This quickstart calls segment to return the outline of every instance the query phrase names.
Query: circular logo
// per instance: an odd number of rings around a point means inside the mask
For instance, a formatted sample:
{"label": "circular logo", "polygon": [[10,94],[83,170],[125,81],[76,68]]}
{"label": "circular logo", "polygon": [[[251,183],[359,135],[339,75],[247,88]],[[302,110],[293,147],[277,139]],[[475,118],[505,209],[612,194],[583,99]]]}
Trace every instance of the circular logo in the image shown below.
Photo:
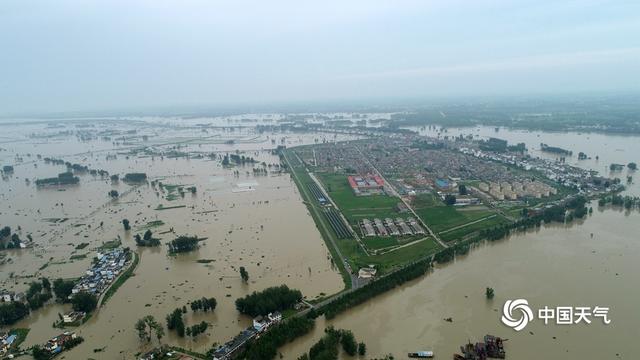
{"label": "circular logo", "polygon": [[527,300],[523,299],[517,299],[515,300],[507,300],[503,307],[503,314],[501,320],[504,324],[512,328],[517,331],[519,331],[525,328],[529,321],[533,320],[533,314]]}

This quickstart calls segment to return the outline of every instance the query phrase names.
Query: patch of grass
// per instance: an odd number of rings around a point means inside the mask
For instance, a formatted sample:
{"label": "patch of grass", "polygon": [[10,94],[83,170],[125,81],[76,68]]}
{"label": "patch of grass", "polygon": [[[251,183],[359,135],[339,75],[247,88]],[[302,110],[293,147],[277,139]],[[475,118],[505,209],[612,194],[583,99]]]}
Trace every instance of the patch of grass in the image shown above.
{"label": "patch of grass", "polygon": [[154,220],[156,221],[147,222],[147,223],[136,228],[137,231],[141,231],[165,225],[165,223],[161,220]]}
{"label": "patch of grass", "polygon": [[80,250],[85,248],[90,244],[88,243],[83,243],[85,242],[81,243],[76,246],[75,245],[75,249]]}
{"label": "patch of grass", "polygon": [[185,205],[168,206],[166,207],[161,204],[154,209],[159,211],[166,210],[179,208],[183,208],[187,206]]}
{"label": "patch of grass", "polygon": [[16,335],[16,339],[13,344],[14,349],[18,349],[21,343],[23,343],[27,336],[30,330],[29,328],[14,328],[16,329],[11,329],[8,334]]}
{"label": "patch of grass", "polygon": [[376,265],[379,270],[383,273],[387,273],[396,268],[400,267],[417,260],[434,254],[443,248],[432,238],[426,238],[426,239],[411,245],[387,252],[383,254],[354,259],[354,263],[359,267],[367,266],[371,264]]}
{"label": "patch of grass", "polygon": [[70,258],[70,260],[81,260],[86,258],[87,256],[87,254],[75,254],[77,255],[72,255]]}
{"label": "patch of grass", "polygon": [[461,211],[452,206],[446,206],[437,206],[415,209],[417,213],[430,228],[435,232],[440,232],[494,214],[492,210],[487,209],[477,210],[467,210]]}
{"label": "patch of grass", "polygon": [[440,238],[444,241],[458,240],[472,233],[485,229],[508,223],[511,222],[499,214],[495,216],[470,225],[461,227],[457,229],[449,231],[445,233],[439,234]]}
{"label": "patch of grass", "polygon": [[215,260],[213,259],[200,259],[196,260],[197,263],[201,263],[206,264],[213,262],[215,262]]}
{"label": "patch of grass", "polygon": [[100,250],[109,250],[114,249],[118,247],[122,244],[121,241],[122,240],[116,239],[112,240],[111,240],[104,243],[97,249]]}
{"label": "patch of grass", "polygon": [[362,237],[362,241],[368,249],[378,249],[398,245],[398,242],[396,238],[391,236],[387,237],[381,237],[377,236],[375,237]]}

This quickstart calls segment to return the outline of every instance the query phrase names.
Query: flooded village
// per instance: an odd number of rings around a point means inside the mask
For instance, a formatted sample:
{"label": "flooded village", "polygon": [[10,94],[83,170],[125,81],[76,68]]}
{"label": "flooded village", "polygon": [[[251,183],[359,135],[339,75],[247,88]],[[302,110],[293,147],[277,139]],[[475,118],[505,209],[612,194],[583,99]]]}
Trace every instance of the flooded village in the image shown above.
{"label": "flooded village", "polygon": [[[4,354],[31,354],[35,348],[69,359],[233,358],[257,339],[273,337],[287,319],[308,319],[307,314],[322,310],[332,302],[367,289],[367,284],[388,278],[419,260],[433,260],[451,248],[453,264],[443,258],[427,270],[428,276],[413,280],[333,318],[319,316],[312,331],[277,348],[281,357],[295,360],[325,335],[324,328],[349,329],[367,345],[367,358],[435,351],[438,358],[450,358],[468,340],[482,341],[487,332],[510,340],[503,345],[507,354],[519,354],[532,346],[495,321],[497,304],[484,298],[484,287],[495,287],[500,298],[519,282],[508,253],[509,248],[533,246],[521,238],[538,237],[551,241],[559,230],[579,242],[591,222],[610,221],[614,213],[598,209],[591,201],[624,185],[612,179],[624,176],[549,156],[526,156],[526,152],[499,153],[471,136],[464,141],[434,133],[382,133],[378,128],[391,114],[304,114],[302,115],[264,114],[202,118],[137,118],[41,120],[2,125],[0,164],[5,166],[0,184],[0,227],[8,227],[0,254],[0,286],[3,302],[26,304],[25,315],[2,325]],[[511,236],[515,239],[486,245],[481,239],[520,220],[523,214],[535,218],[556,205],[577,218],[562,225],[549,223]],[[281,311],[240,312],[237,300],[285,284],[303,295]],[[499,263],[490,280],[481,281],[471,265],[483,257]],[[578,208],[563,208],[571,198],[586,196],[585,214],[577,214]],[[629,149],[624,156],[601,154],[603,161],[633,162]],[[417,336],[398,339],[391,329],[406,326]],[[72,298],[89,293],[96,298],[92,307]],[[186,335],[169,326],[171,313],[176,315]],[[199,299],[215,299],[212,310],[202,311]],[[474,315],[483,318],[471,327],[466,325]],[[44,299],[37,308],[26,297]],[[360,129],[363,119],[370,119],[371,128]],[[624,183],[633,195],[636,183]],[[532,154],[536,138],[526,144]],[[33,283],[42,288],[34,296]],[[489,134],[481,139],[509,135]],[[509,144],[519,139],[515,132]]]}

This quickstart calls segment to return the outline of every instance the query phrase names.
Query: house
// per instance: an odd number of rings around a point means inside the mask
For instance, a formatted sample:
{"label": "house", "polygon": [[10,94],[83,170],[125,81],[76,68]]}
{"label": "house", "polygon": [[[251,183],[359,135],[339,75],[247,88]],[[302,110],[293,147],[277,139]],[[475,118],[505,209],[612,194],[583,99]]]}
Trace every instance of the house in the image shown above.
{"label": "house", "polygon": [[370,279],[376,276],[377,270],[376,270],[374,265],[369,265],[368,267],[364,267],[360,269],[358,273],[358,277],[362,279]]}
{"label": "house", "polygon": [[86,313],[85,312],[77,311],[72,311],[63,315],[63,322],[66,323],[73,323],[77,321],[81,320],[85,317]]}
{"label": "house", "polygon": [[0,300],[3,302],[10,302],[14,301],[14,299],[15,293],[10,291],[3,291],[1,292],[0,293]]}
{"label": "house", "polygon": [[268,313],[268,317],[271,322],[280,322],[282,319],[282,314],[279,312]]}
{"label": "house", "polygon": [[0,335],[0,355],[3,355],[8,353],[11,347],[17,338],[18,337],[14,334],[10,335],[6,333]]}
{"label": "house", "polygon": [[262,316],[260,315],[253,319],[253,327],[256,331],[260,332],[265,329],[268,324],[266,319]]}

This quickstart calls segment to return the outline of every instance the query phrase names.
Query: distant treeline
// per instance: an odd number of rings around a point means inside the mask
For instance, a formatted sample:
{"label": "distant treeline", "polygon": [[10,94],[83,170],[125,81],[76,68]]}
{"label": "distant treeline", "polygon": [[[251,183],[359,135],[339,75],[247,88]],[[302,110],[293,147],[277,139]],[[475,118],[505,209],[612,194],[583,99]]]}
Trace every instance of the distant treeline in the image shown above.
{"label": "distant treeline", "polygon": [[610,205],[623,207],[629,210],[629,209],[640,208],[640,197],[624,196],[617,194],[611,195],[603,195],[598,201],[598,205],[601,206]]}
{"label": "distant treeline", "polygon": [[60,185],[65,185],[78,184],[80,180],[78,177],[74,176],[72,172],[65,172],[64,173],[60,173],[57,177],[38,179],[35,181],[37,186]]}
{"label": "distant treeline", "polygon": [[636,121],[640,113],[640,102],[637,95],[611,97],[589,97],[588,101],[578,98],[533,98],[515,99],[442,104],[441,106],[419,109],[409,112],[398,113],[392,115],[392,120],[400,126],[414,126],[437,125],[445,127],[462,127],[482,125],[493,126],[501,126],[534,130],[549,131],[563,131],[568,130],[619,133],[640,133],[640,124]]}
{"label": "distant treeline", "polygon": [[126,173],[123,179],[126,182],[143,182],[147,180],[147,176],[146,173]]}

